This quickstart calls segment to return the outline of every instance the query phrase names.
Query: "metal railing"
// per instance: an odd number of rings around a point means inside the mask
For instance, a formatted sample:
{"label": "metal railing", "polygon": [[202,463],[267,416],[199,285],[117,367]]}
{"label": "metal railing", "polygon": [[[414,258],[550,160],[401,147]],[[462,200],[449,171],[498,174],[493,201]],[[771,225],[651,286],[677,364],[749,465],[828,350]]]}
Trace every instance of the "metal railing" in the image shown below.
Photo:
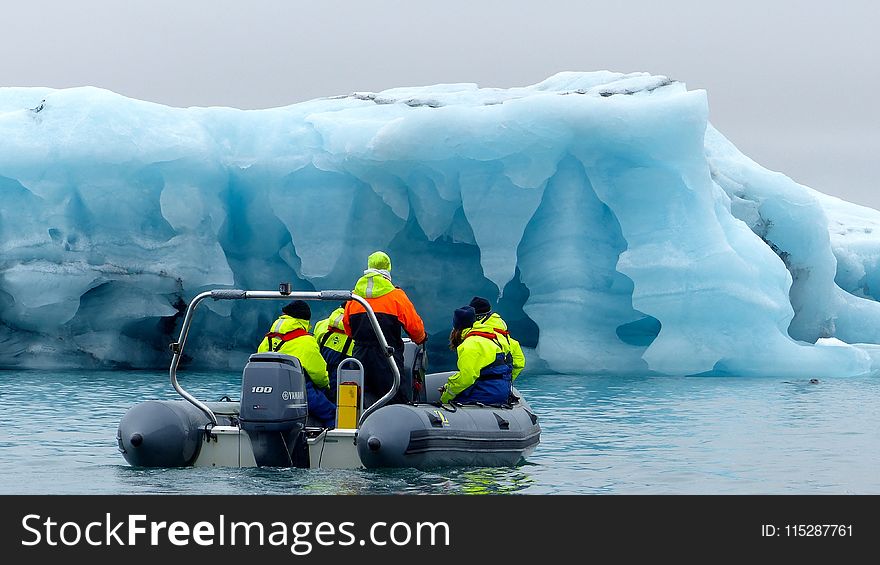
{"label": "metal railing", "polygon": [[280,291],[253,291],[234,289],[220,289],[203,292],[197,295],[189,304],[186,311],[178,340],[170,345],[173,355],[170,368],[170,376],[172,385],[179,394],[206,414],[213,424],[217,424],[216,415],[208,406],[183,389],[177,378],[177,372],[196,307],[204,300],[210,298],[214,300],[243,300],[248,299],[271,300],[290,300],[345,301],[354,300],[363,306],[379,343],[386,356],[393,375],[393,384],[390,390],[362,413],[358,426],[364,421],[368,415],[382,407],[395,396],[400,385],[401,375],[393,356],[393,351],[388,345],[372,307],[366,299],[348,291],[333,290],[327,291],[295,292],[289,290],[289,284],[283,283]]}

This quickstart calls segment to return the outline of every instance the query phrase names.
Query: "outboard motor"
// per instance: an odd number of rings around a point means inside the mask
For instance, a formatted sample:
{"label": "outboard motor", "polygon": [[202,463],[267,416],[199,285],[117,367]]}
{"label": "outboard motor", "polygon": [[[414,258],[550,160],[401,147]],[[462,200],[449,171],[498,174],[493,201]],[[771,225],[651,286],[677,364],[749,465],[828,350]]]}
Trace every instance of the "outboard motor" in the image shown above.
{"label": "outboard motor", "polygon": [[240,413],[239,417],[241,429],[247,432],[251,442],[255,460],[258,466],[281,467],[309,467],[308,450],[304,429],[307,417],[307,398],[305,386],[305,376],[299,360],[293,356],[277,353],[259,353],[251,355],[243,371]]}

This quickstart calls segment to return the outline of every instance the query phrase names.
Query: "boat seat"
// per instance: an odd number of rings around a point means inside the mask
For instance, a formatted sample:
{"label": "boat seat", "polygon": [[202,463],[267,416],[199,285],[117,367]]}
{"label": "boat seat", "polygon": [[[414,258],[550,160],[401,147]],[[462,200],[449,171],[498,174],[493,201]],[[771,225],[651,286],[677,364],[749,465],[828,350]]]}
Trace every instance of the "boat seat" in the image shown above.
{"label": "boat seat", "polygon": [[426,403],[435,403],[440,401],[441,394],[437,389],[445,384],[450,376],[454,375],[456,371],[446,371],[448,372],[430,373],[425,375],[425,381]]}

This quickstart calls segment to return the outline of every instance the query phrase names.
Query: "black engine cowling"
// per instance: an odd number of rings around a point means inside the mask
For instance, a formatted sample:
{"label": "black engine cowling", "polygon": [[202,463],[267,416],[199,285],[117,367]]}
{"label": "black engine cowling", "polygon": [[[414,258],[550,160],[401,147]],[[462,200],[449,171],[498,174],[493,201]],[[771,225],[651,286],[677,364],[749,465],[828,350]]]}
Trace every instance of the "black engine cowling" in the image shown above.
{"label": "black engine cowling", "polygon": [[276,353],[258,353],[251,355],[243,371],[240,414],[239,418],[242,430],[246,431],[251,441],[255,459],[259,466],[308,467],[308,451],[304,432],[308,410],[304,373],[298,359],[292,356]]}

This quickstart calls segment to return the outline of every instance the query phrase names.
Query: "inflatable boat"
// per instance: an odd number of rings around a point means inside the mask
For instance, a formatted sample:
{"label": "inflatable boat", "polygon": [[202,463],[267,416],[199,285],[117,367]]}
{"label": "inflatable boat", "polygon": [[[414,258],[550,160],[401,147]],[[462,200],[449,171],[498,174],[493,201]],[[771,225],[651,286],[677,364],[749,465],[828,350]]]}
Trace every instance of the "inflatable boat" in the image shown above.
{"label": "inflatable boat", "polygon": [[[496,405],[441,403],[437,390],[453,372],[426,374],[427,358],[423,348],[405,339],[404,374],[400,373],[374,313],[367,300],[348,291],[293,292],[285,282],[278,291],[214,290],[198,294],[187,308],[178,340],[171,345],[170,383],[183,400],[146,400],[127,409],[117,429],[117,445],[125,460],[133,467],[199,467],[412,468],[424,469],[453,466],[515,466],[534,451],[540,440],[538,417],[515,388],[508,403]],[[363,305],[380,344],[387,353],[389,370],[393,376],[393,387],[372,405],[364,407],[363,368],[356,358],[347,358],[339,366],[336,379],[338,405],[335,428],[313,426],[307,415],[306,377],[297,357],[276,353],[253,353],[243,369],[240,400],[201,401],[186,391],[178,381],[177,372],[196,307],[205,300],[281,300],[356,301]],[[388,404],[401,388],[409,402],[405,404]]]}

